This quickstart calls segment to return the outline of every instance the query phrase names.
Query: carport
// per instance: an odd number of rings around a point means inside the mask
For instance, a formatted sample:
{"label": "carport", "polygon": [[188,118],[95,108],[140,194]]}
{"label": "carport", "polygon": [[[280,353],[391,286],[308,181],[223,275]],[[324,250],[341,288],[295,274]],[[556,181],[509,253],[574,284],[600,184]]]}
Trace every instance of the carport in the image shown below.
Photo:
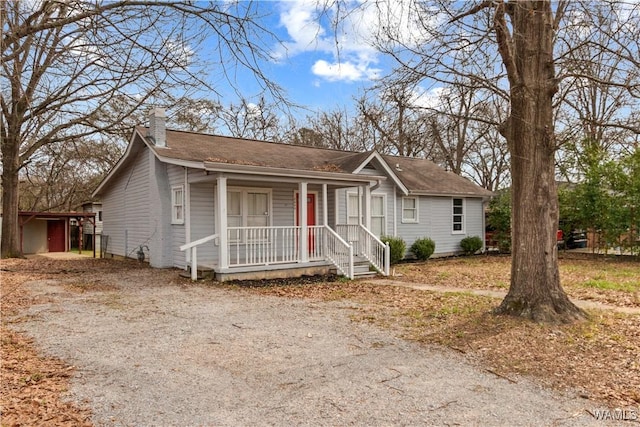
{"label": "carport", "polygon": [[[82,251],[82,229],[84,224],[88,222],[93,225],[94,232],[93,241],[95,243],[95,213],[91,212],[42,212],[20,211],[18,215],[19,220],[20,238],[20,249],[22,254],[29,253],[58,252],[68,252],[71,248],[71,227],[77,225],[79,229],[79,235],[78,250]],[[95,245],[93,245],[93,255],[95,258]]]}

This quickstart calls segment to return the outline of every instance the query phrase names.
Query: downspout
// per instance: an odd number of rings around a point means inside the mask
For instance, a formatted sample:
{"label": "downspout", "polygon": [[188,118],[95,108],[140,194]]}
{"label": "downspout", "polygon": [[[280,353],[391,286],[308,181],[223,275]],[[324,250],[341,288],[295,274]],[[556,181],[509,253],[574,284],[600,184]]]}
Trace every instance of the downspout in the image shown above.
{"label": "downspout", "polygon": [[[184,200],[185,198],[184,221],[185,244],[191,243],[190,237],[191,233],[190,228],[190,185],[188,182],[188,168],[184,166]],[[185,271],[190,262],[191,251],[187,250],[185,253]]]}

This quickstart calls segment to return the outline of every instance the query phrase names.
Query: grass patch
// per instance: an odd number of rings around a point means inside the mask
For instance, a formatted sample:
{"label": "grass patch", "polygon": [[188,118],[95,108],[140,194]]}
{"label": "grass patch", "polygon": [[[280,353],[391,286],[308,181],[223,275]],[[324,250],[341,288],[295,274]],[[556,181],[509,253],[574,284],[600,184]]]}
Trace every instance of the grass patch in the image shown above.
{"label": "grass patch", "polygon": [[589,288],[594,288],[602,290],[611,290],[629,292],[634,292],[640,290],[639,284],[615,282],[602,278],[598,278],[590,279],[582,283],[582,285]]}

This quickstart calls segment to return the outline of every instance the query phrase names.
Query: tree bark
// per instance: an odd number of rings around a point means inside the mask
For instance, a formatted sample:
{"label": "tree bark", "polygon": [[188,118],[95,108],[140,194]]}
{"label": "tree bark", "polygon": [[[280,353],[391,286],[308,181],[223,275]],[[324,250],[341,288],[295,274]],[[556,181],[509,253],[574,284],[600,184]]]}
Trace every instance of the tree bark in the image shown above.
{"label": "tree bark", "polygon": [[2,211],[3,215],[2,228],[2,236],[0,248],[0,258],[9,258],[22,256],[21,252],[18,219],[19,171],[19,155],[16,144],[12,144],[8,141],[3,141],[2,146]]}
{"label": "tree bark", "polygon": [[[502,3],[496,10],[496,29],[500,52],[505,63],[510,84],[511,106],[510,116],[502,131],[509,145],[511,156],[512,192],[512,262],[510,291],[495,312],[523,317],[542,322],[563,323],[585,318],[586,314],[570,301],[560,285],[556,232],[558,226],[559,212],[555,174],[555,145],[552,99],[557,90],[553,59],[553,15],[549,1],[519,1],[512,3]],[[508,33],[504,12],[511,17],[513,36]]]}

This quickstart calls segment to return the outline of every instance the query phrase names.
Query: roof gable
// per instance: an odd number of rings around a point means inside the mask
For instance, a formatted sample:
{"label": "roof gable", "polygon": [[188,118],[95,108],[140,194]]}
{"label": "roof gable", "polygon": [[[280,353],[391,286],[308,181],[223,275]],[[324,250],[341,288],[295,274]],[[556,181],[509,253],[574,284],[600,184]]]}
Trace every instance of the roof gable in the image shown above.
{"label": "roof gable", "polygon": [[382,155],[375,151],[373,151],[354,169],[353,173],[360,173],[368,166],[373,166],[377,170],[382,170],[382,172],[386,174],[405,195],[409,194],[409,190],[406,186],[398,177],[387,162]]}

